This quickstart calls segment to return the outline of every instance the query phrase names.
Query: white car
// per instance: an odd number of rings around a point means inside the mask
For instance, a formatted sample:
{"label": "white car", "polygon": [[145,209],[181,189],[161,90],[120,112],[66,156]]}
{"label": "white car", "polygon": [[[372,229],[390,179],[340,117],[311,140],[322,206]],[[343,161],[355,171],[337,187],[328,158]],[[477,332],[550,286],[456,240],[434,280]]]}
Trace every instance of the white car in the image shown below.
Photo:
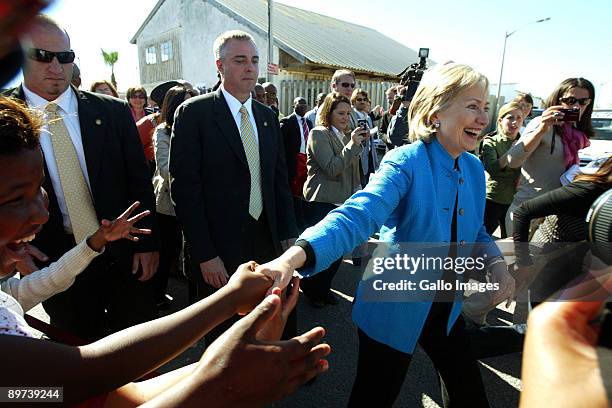
{"label": "white car", "polygon": [[608,157],[612,155],[612,110],[594,110],[592,114],[592,124],[596,134],[590,139],[591,145],[588,147],[579,151],[580,162],[580,166],[585,166],[593,160],[603,157]]}

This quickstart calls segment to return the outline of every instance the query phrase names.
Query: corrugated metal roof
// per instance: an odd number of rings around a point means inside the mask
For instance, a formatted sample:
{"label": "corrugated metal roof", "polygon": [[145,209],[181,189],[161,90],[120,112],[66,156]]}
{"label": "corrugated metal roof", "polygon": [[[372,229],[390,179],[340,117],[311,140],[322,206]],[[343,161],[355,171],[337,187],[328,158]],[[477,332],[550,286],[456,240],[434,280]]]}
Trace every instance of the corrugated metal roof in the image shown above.
{"label": "corrugated metal roof", "polygon": [[[375,73],[387,76],[397,75],[410,64],[418,61],[417,52],[372,29],[316,13],[275,2],[273,19],[275,44],[280,48],[300,61],[308,60],[314,63],[333,67],[348,68],[361,72]],[[267,0],[204,0],[217,7],[222,11],[258,30],[263,34],[267,34]],[[157,4],[131,40],[133,44],[142,30],[165,0],[159,0]]]}
{"label": "corrugated metal roof", "polygon": [[[298,54],[315,63],[386,75],[397,75],[410,64],[419,61],[417,52],[372,29],[316,13],[275,2],[274,7],[273,25],[276,45],[293,55]],[[250,22],[263,32],[267,34],[267,0],[214,0],[210,3],[216,3]]]}

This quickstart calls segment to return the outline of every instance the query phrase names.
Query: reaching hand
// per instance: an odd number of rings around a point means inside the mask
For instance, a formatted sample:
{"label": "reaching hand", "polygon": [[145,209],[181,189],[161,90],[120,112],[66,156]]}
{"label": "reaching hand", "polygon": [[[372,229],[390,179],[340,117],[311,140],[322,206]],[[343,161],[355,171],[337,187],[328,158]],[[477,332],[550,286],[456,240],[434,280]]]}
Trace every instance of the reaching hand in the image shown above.
{"label": "reaching hand", "polygon": [[[294,269],[290,263],[281,258],[277,258],[273,260],[257,267],[257,271],[275,280],[271,289],[276,287],[283,290],[287,287],[294,273]],[[268,290],[269,295],[273,290]]]}
{"label": "reaching hand", "polygon": [[257,271],[256,272],[257,263],[252,261],[239,266],[235,273],[233,273],[225,288],[229,292],[227,296],[231,296],[235,299],[236,305],[236,313],[245,314],[249,312],[259,304],[265,296],[267,291],[271,286],[273,282],[271,278]]}
{"label": "reaching hand", "polygon": [[302,335],[286,341],[262,341],[256,339],[256,334],[279,312],[281,300],[277,295],[271,295],[266,298],[248,315],[236,323],[213,343],[208,348],[202,357],[192,377],[200,382],[193,387],[199,386],[209,397],[220,398],[230,406],[262,406],[291,393],[310,379],[328,369],[328,362],[322,359],[330,353],[330,345],[318,344],[325,333],[323,328],[318,327]]}
{"label": "reaching hand", "polygon": [[112,242],[124,238],[137,242],[139,238],[131,234],[143,234],[147,235],[151,233],[151,229],[142,229],[134,227],[134,224],[141,219],[149,215],[150,211],[146,210],[130,218],[130,216],[135,209],[140,205],[140,202],[136,201],[117,218],[113,221],[109,221],[104,218],[101,222],[101,232],[104,239],[108,242]]}
{"label": "reaching hand", "polygon": [[280,340],[288,318],[290,314],[296,305],[299,297],[299,285],[300,279],[294,276],[291,281],[291,289],[288,288],[281,292],[280,288],[275,288],[272,290],[272,294],[281,297],[281,307],[277,309],[271,319],[257,332],[257,340]]}

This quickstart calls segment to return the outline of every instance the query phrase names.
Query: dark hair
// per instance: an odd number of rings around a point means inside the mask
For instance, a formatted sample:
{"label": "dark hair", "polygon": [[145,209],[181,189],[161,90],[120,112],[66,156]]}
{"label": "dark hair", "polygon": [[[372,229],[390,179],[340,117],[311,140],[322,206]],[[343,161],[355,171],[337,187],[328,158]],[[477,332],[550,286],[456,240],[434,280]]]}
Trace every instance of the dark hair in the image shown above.
{"label": "dark hair", "polygon": [[323,103],[319,112],[317,125],[321,125],[327,128],[331,128],[331,115],[332,113],[340,103],[346,103],[351,106],[350,100],[342,94],[338,92],[332,92],[327,95]]}
{"label": "dark hair", "polygon": [[165,123],[166,130],[170,131],[172,127],[174,118],[174,114],[176,110],[181,103],[185,101],[185,96],[188,94],[192,96],[195,96],[193,92],[189,90],[182,86],[174,86],[167,91],[163,101],[160,113],[160,123]]}
{"label": "dark hair", "polygon": [[[577,127],[580,131],[584,132],[587,137],[592,137],[595,133],[592,126],[591,119],[595,97],[595,92],[593,84],[585,78],[568,78],[559,84],[558,86],[547,99],[544,105],[544,109],[560,104],[560,100],[567,91],[573,88],[582,88],[588,90],[591,101],[587,106],[578,123]],[[562,134],[563,130],[563,126],[555,126],[555,130],[558,134]]]}
{"label": "dark hair", "polygon": [[0,155],[6,156],[20,153],[24,151],[38,149],[40,145],[39,140],[40,131],[42,124],[42,117],[31,112],[25,104],[20,101],[10,98],[0,97]]}
{"label": "dark hair", "polygon": [[147,93],[145,88],[141,86],[137,86],[137,87],[129,87],[126,93],[126,98],[131,108],[131,104],[129,103],[129,99],[130,99],[132,95],[138,92],[144,94],[145,98],[145,103],[144,105],[146,108],[148,101]]}
{"label": "dark hair", "polygon": [[604,186],[608,188],[612,188],[612,156],[610,156],[599,168],[594,174],[581,174],[577,175],[574,181],[585,181]]}

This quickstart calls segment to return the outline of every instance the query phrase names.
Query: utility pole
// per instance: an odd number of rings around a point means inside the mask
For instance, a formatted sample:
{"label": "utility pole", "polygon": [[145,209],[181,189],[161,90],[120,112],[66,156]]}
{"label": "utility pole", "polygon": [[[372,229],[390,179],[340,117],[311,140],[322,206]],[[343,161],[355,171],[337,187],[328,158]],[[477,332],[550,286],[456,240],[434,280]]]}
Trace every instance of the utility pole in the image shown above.
{"label": "utility pole", "polygon": [[273,58],[273,43],[274,39],[273,34],[273,0],[268,0],[268,55],[266,68],[267,76],[267,81],[271,82],[273,76],[269,69],[269,64],[274,63]]}

